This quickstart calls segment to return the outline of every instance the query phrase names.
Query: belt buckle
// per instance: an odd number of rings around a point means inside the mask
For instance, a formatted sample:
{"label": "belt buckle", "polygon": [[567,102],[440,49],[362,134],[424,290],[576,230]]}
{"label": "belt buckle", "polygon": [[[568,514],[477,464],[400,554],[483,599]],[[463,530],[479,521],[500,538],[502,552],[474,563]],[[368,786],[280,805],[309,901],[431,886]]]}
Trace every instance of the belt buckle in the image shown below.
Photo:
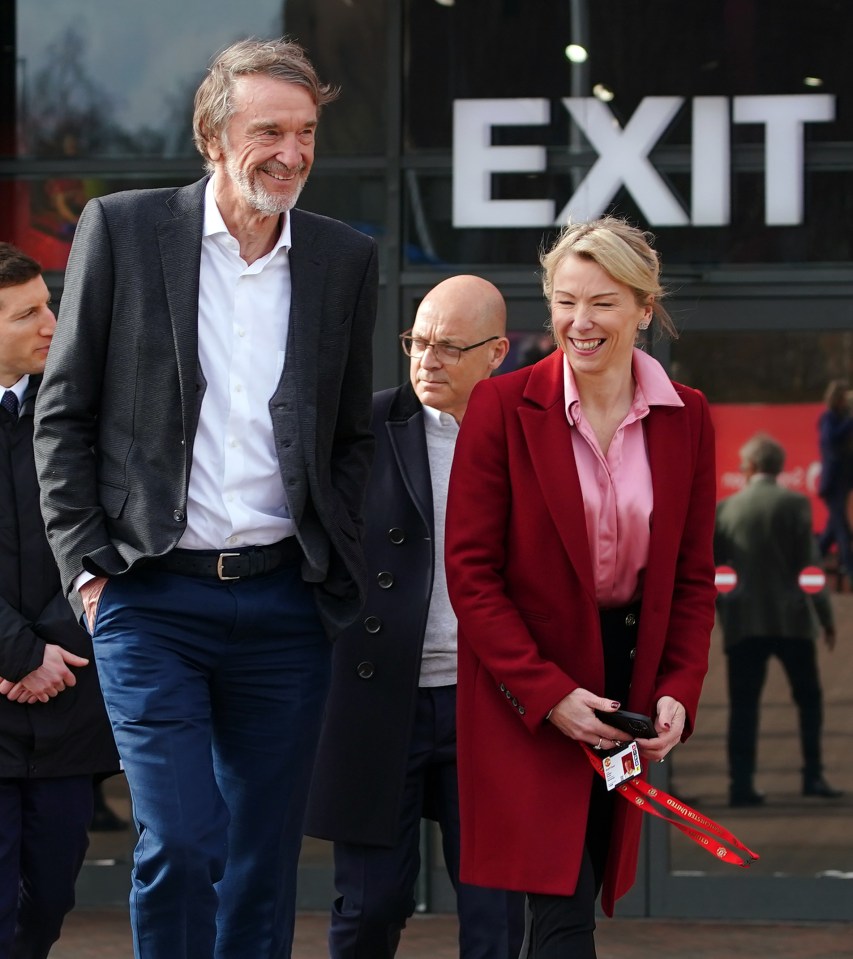
{"label": "belt buckle", "polygon": [[223,552],[219,554],[216,565],[216,570],[219,581],[238,580],[242,577],[238,576],[228,576],[223,573],[223,560],[230,557],[236,557],[240,555],[240,553],[234,552]]}

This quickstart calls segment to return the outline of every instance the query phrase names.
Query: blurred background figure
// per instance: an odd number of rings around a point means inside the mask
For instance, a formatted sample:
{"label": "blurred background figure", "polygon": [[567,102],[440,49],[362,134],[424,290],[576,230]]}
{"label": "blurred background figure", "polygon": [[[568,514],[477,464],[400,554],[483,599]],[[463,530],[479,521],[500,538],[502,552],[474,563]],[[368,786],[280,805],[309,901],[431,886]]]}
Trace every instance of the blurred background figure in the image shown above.
{"label": "blurred background figure", "polygon": [[801,589],[798,580],[801,570],[819,560],[813,535],[811,506],[807,498],[776,483],[785,461],[785,450],[770,436],[757,433],[740,450],[741,468],[747,479],[744,489],[718,503],[715,536],[715,562],[733,567],[737,575],[737,587],[729,593],[718,593],[717,604],[727,661],[730,708],[727,740],[730,783],[729,804],[736,807],[762,805],[766,796],[754,788],[760,701],[770,657],[776,655],[785,670],[798,711],[802,756],[802,795],[831,799],[843,795],[824,779],[821,751],[822,694],[817,665],[815,612],[829,650],[835,646],[833,613],[827,589],[810,596]]}
{"label": "blurred background figure", "polygon": [[828,384],[824,399],[827,407],[818,420],[819,444],[822,470],[819,489],[819,493],[826,503],[828,514],[826,525],[818,540],[821,555],[825,558],[834,544],[837,549],[839,574],[849,582],[853,579],[853,549],[851,545],[851,526],[847,511],[848,499],[853,488],[853,424],[848,395],[848,383],[843,380],[833,380]]}
{"label": "blurred background figure", "polygon": [[527,334],[520,346],[517,361],[517,368],[521,368],[535,363],[546,357],[554,350],[556,345],[550,330]]}

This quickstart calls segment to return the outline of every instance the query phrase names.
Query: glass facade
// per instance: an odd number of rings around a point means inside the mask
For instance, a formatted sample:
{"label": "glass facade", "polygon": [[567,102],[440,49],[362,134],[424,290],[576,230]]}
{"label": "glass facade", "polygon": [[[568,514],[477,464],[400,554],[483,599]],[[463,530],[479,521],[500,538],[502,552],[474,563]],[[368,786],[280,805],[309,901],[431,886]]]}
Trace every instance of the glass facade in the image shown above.
{"label": "glass facade", "polygon": [[[30,157],[195,158],[191,129],[193,96],[212,54],[240,37],[291,34],[308,46],[321,76],[329,77],[344,90],[343,106],[334,125],[320,129],[321,152],[343,154],[381,152],[384,148],[384,5],[378,2],[363,6],[301,0],[255,0],[241,7],[222,0],[187,0],[177,7],[172,0],[152,0],[144,4],[98,0],[36,0],[18,5],[16,45],[17,79],[17,155]],[[375,56],[358,55],[371,49]]]}
{"label": "glass facade", "polygon": [[[546,202],[560,221],[573,212],[595,215],[612,209],[653,226],[667,264],[848,262],[851,238],[842,225],[853,204],[851,68],[844,51],[853,31],[853,9],[838,0],[822,0],[814,5],[780,5],[767,0],[735,0],[687,4],[674,0],[541,0],[534,7],[514,0],[468,0],[448,5],[412,0],[408,6],[404,120],[405,152],[416,158],[428,228],[414,215],[409,218],[411,247],[421,253],[425,233],[430,237],[429,252],[441,262],[521,264],[530,260],[549,218],[548,212],[505,213],[504,223],[516,215],[531,223],[523,229],[485,228],[488,212],[471,229],[461,228],[450,182],[470,150],[482,156],[478,171],[492,200]],[[769,130],[792,150],[802,150],[806,159],[802,180],[791,176],[786,185],[804,192],[804,213],[799,222],[767,228],[766,158],[778,150],[767,134]],[[698,198],[708,192],[724,194],[711,212],[715,225],[704,226]],[[492,123],[471,129],[484,115],[460,107],[460,101],[477,101]],[[528,147],[525,160],[485,148]],[[569,44],[583,49],[575,63],[566,58]],[[598,165],[598,187],[587,177],[595,162],[607,160]],[[799,110],[804,117],[822,117],[795,129]],[[602,137],[602,124],[625,133]],[[709,151],[720,155],[702,165]],[[445,161],[454,150],[453,168]]]}
{"label": "glass facade", "polygon": [[[385,147],[386,22],[383,2],[371,3],[369,11],[340,3],[299,0],[254,0],[246,6],[190,0],[177,8],[171,0],[156,0],[142,5],[102,0],[36,0],[16,5],[16,19],[7,25],[15,55],[6,73],[4,102],[16,105],[7,113],[0,145],[0,163],[18,175],[0,180],[0,211],[6,235],[40,260],[48,271],[63,271],[78,215],[89,198],[117,190],[189,183],[202,173],[201,162],[192,141],[193,96],[212,54],[240,37],[292,35],[309,47],[320,75],[342,89],[341,101],[331,108],[336,122],[319,126],[318,153],[330,161],[328,179],[318,170],[313,209],[324,208],[381,239],[384,216],[384,183],[368,174],[355,191],[335,173],[335,157],[382,154]],[[360,55],[366,48],[375,51],[373,57]]]}
{"label": "glass facade", "polygon": [[[566,218],[612,212],[626,215],[656,235],[680,338],[648,345],[676,377],[705,391],[716,411],[721,462],[735,455],[743,430],[772,423],[784,445],[809,444],[816,406],[830,377],[853,377],[853,59],[853,6],[846,0],[784,5],[773,0],[388,0],[191,0],[134,4],[121,0],[17,0],[0,9],[0,238],[17,243],[42,261],[58,297],[77,216],[88,198],[118,190],[189,183],[203,172],[191,138],[192,97],[210,56],[239,36],[291,34],[306,46],[323,79],[341,86],[341,99],[326,108],[318,130],[317,161],[301,205],[348,222],[379,241],[382,290],[375,345],[377,389],[397,383],[405,373],[395,334],[408,327],[421,296],[451,273],[478,272],[496,283],[508,299],[513,367],[539,350],[546,312],[538,281],[538,252]],[[853,847],[842,838],[850,832],[849,694],[850,647],[822,653],[827,773],[848,795],[831,810],[797,796],[798,752],[795,711],[786,687],[770,676],[761,757],[771,795],[765,818],[726,809],[724,663],[717,635],[697,736],[654,775],[767,853],[751,871],[730,871],[659,827],[649,828],[638,890],[627,906],[639,914],[849,918]],[[307,843],[300,904],[325,909],[331,885],[328,845]],[[111,836],[93,842],[92,859],[114,864],[109,888],[125,896],[131,838]],[[438,865],[419,895],[425,904],[443,908],[452,901]],[[837,615],[853,622],[853,595],[834,594]],[[96,899],[110,897],[90,869],[85,880]],[[127,817],[126,796],[113,799]]]}

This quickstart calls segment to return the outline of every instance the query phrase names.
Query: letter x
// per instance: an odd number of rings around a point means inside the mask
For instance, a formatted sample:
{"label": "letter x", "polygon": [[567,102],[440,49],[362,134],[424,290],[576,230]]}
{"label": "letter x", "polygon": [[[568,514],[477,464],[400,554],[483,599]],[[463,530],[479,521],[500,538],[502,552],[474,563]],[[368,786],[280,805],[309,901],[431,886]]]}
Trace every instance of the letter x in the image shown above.
{"label": "letter x", "polygon": [[595,98],[563,98],[562,103],[599,155],[558,218],[557,225],[563,225],[570,216],[575,220],[594,219],[603,213],[622,185],[630,192],[648,222],[660,225],[681,226],[689,223],[687,214],[648,159],[648,155],[681,107],[684,97],[645,97],[623,130],[606,104]]}

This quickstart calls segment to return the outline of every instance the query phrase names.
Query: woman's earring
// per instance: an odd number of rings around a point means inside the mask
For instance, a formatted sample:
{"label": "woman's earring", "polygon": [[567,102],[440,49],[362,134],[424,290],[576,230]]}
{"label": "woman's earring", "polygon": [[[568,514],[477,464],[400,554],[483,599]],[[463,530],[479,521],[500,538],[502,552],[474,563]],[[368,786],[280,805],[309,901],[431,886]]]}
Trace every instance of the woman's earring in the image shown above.
{"label": "woman's earring", "polygon": [[646,330],[648,329],[650,324],[649,321],[645,320],[639,324],[639,329],[642,330]]}

